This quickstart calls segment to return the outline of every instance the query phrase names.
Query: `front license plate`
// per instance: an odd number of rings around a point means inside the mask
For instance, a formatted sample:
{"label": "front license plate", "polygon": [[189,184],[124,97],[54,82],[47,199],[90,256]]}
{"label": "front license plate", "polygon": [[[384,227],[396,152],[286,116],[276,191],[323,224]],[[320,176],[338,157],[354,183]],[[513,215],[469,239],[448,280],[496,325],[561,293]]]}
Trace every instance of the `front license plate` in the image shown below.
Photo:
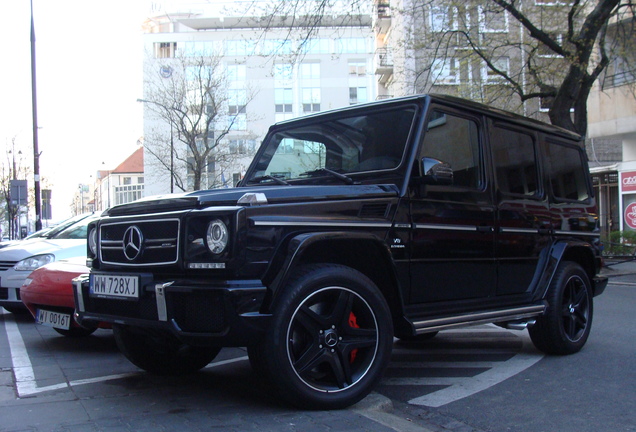
{"label": "front license plate", "polygon": [[40,324],[60,329],[68,330],[70,329],[71,315],[40,309],[36,309],[36,322]]}
{"label": "front license plate", "polygon": [[137,299],[139,296],[139,276],[121,275],[106,275],[92,274],[90,280],[90,289],[89,294],[94,297],[132,299]]}

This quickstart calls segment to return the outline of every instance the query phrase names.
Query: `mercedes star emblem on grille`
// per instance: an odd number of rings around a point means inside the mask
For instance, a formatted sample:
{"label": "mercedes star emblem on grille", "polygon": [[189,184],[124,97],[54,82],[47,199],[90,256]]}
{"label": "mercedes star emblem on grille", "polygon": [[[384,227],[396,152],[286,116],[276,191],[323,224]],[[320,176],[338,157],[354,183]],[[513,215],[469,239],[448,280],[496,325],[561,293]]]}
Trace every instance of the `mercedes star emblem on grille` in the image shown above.
{"label": "mercedes star emblem on grille", "polygon": [[126,258],[130,261],[135,260],[142,253],[143,236],[141,230],[135,225],[128,227],[124,234],[123,241],[123,252]]}

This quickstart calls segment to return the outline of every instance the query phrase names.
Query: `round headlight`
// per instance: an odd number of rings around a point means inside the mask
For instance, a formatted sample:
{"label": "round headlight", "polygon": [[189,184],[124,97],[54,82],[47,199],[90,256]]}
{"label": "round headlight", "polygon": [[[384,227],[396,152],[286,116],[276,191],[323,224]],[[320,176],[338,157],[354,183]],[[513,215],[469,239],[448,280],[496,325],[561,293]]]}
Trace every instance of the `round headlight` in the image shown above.
{"label": "round headlight", "polygon": [[90,232],[88,236],[88,245],[91,252],[94,256],[97,256],[97,229],[93,228]]}
{"label": "round headlight", "polygon": [[228,242],[228,231],[227,227],[224,222],[219,219],[216,219],[208,224],[206,239],[209,250],[214,254],[219,254],[223,252],[227,246]]}

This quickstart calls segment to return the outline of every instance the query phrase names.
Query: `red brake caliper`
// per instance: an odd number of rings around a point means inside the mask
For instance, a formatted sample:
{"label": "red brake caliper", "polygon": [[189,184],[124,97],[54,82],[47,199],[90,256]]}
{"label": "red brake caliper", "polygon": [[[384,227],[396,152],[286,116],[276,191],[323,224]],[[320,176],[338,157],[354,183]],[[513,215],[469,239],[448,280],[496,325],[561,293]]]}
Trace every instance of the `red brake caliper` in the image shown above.
{"label": "red brake caliper", "polygon": [[[358,324],[357,323],[357,319],[353,312],[350,312],[349,319],[349,323],[350,327],[355,328],[360,328]],[[358,351],[357,347],[351,351],[350,356],[350,363],[353,363],[356,357]]]}

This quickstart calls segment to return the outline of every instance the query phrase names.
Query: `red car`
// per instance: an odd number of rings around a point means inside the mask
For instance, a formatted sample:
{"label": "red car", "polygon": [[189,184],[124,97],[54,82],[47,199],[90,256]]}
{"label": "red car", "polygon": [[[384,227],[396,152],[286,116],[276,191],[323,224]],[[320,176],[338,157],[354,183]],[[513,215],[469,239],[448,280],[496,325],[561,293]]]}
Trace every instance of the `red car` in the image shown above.
{"label": "red car", "polygon": [[88,327],[80,326],[73,317],[75,307],[73,291],[72,280],[82,274],[87,274],[89,270],[85,265],[86,257],[56,261],[33,271],[25,281],[20,290],[21,299],[35,319],[37,323],[49,326],[62,335],[75,337],[91,335],[97,328],[110,328],[109,324],[96,322],[94,326]]}

